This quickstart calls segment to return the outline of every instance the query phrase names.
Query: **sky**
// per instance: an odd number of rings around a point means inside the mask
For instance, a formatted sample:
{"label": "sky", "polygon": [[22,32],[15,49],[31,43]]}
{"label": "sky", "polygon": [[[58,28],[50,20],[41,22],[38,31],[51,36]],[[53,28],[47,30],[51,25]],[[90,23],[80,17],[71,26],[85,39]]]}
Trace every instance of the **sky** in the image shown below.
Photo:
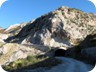
{"label": "sky", "polygon": [[96,9],[94,5],[94,4],[87,0],[9,0],[7,1],[1,6],[0,11],[0,26],[4,28],[6,28],[10,26],[11,25],[15,24],[19,24],[23,22],[28,22],[41,16],[42,15],[43,15],[58,8],[62,6],[67,6],[72,8],[76,8],[89,13],[91,12],[92,13],[96,13]]}

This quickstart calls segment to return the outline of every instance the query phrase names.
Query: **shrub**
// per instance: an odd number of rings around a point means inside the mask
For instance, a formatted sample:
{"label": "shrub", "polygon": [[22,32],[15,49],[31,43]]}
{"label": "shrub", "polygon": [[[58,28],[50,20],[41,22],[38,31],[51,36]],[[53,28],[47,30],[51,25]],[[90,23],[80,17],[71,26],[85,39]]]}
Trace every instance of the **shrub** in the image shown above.
{"label": "shrub", "polygon": [[12,62],[8,65],[7,65],[3,68],[6,70],[14,70],[18,69],[31,65],[42,61],[46,59],[47,58],[49,57],[43,58],[38,58],[35,56],[29,56],[25,59],[20,59],[16,61]]}

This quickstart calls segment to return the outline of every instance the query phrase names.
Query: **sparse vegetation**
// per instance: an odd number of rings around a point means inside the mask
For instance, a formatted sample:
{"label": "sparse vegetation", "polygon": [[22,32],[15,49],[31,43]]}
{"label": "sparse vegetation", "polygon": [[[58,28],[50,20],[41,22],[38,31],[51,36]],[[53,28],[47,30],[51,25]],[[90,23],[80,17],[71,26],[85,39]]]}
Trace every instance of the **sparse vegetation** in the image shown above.
{"label": "sparse vegetation", "polygon": [[[31,66],[31,68],[45,67],[49,67],[49,68],[58,64],[60,64],[60,61],[55,59],[55,58],[44,57],[42,58],[37,58],[37,56],[29,56],[25,59],[20,59],[16,61],[12,62],[9,64],[5,66],[4,67],[5,70],[10,70],[8,71],[12,70],[16,70],[30,66]],[[32,67],[32,65],[33,65],[33,66]]]}

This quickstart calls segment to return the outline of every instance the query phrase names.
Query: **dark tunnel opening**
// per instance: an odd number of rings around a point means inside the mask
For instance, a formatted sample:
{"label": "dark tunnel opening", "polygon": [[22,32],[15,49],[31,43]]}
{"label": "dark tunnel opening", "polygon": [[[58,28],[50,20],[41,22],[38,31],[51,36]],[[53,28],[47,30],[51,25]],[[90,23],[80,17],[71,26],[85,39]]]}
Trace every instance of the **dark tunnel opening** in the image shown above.
{"label": "dark tunnel opening", "polygon": [[54,54],[54,56],[56,56],[60,57],[65,56],[65,54],[66,50],[62,49],[57,49]]}

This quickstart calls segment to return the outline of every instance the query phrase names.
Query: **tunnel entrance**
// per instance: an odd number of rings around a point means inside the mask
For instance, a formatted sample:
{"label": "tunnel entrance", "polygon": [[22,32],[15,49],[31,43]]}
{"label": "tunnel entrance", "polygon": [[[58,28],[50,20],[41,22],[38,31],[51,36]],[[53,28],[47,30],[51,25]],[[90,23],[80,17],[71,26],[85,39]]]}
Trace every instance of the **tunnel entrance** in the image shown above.
{"label": "tunnel entrance", "polygon": [[60,56],[58,57],[65,56],[65,54],[66,50],[62,49],[59,49],[55,51],[54,56]]}

